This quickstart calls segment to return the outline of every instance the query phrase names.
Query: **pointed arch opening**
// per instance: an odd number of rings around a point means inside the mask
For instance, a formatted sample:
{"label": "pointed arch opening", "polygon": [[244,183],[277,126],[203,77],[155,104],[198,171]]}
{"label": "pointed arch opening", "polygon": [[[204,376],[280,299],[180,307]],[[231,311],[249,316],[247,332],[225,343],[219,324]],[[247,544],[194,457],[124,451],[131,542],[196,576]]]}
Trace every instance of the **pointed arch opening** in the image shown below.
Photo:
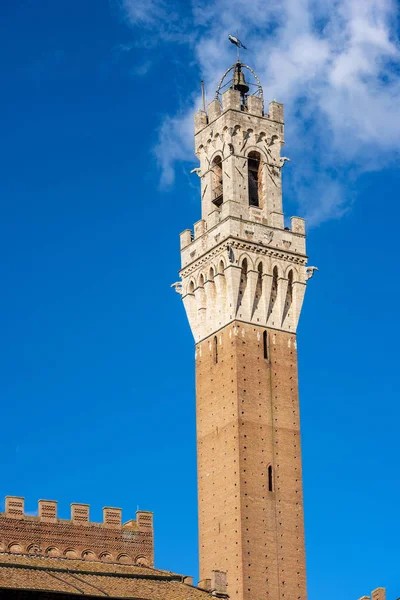
{"label": "pointed arch opening", "polygon": [[248,263],[247,258],[244,258],[241,265],[241,274],[239,290],[239,294],[238,301],[237,310],[241,307],[243,300],[243,299],[247,285],[248,267]]}
{"label": "pointed arch opening", "polygon": [[253,313],[258,309],[261,297],[262,297],[263,289],[263,266],[262,262],[260,262],[257,267],[257,281],[255,295],[253,311]]}
{"label": "pointed arch opening", "polygon": [[251,151],[248,156],[248,182],[249,202],[249,206],[260,207],[262,200],[262,162],[260,153],[255,151]]}
{"label": "pointed arch opening", "polygon": [[209,269],[208,273],[206,286],[207,302],[210,302],[210,308],[213,309],[216,299],[215,273],[214,268],[212,265]]}
{"label": "pointed arch opening", "polygon": [[223,313],[225,309],[227,301],[226,285],[225,270],[225,266],[222,259],[218,262],[217,272],[215,276],[216,284],[216,307],[219,314]]}
{"label": "pointed arch opening", "polygon": [[290,270],[288,274],[288,284],[285,302],[284,310],[283,319],[285,319],[289,312],[290,308],[292,304],[293,296],[293,270]]}
{"label": "pointed arch opening", "polygon": [[212,201],[214,205],[219,209],[223,202],[223,182],[222,159],[219,155],[213,159],[211,167],[212,173]]}
{"label": "pointed arch opening", "polygon": [[287,300],[290,306],[293,296],[293,272],[294,271],[290,270],[288,276],[288,283],[287,296]]}
{"label": "pointed arch opening", "polygon": [[275,305],[278,293],[278,276],[279,278],[278,269],[276,265],[273,269],[272,278],[271,294],[268,312],[268,319],[271,314]]}

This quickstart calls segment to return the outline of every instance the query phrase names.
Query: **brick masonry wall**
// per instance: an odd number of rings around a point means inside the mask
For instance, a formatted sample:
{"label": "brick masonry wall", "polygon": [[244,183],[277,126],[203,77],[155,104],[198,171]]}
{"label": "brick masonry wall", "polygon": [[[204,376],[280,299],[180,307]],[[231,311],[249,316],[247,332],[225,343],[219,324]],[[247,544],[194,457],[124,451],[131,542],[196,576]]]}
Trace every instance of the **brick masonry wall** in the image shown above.
{"label": "brick masonry wall", "polygon": [[[264,328],[235,321],[217,333],[218,363],[214,335],[196,346],[197,427],[200,568],[200,578],[208,578],[214,568],[227,571],[228,589],[231,599],[306,600],[304,535],[296,340],[295,334],[267,329],[268,358],[264,358],[263,336]],[[269,491],[268,467],[272,467],[273,491]]]}
{"label": "brick masonry wall", "polygon": [[23,506],[23,498],[6,497],[6,513],[0,513],[0,552],[9,552],[17,554],[26,554],[89,560],[101,560],[105,562],[117,562],[125,564],[138,564],[153,566],[154,560],[153,537],[153,514],[142,510],[136,513],[137,518],[122,525],[120,509],[110,508],[103,509],[104,523],[94,523],[89,521],[89,505],[71,504],[71,520],[58,519],[56,515],[56,502],[39,501],[39,517],[25,516]]}

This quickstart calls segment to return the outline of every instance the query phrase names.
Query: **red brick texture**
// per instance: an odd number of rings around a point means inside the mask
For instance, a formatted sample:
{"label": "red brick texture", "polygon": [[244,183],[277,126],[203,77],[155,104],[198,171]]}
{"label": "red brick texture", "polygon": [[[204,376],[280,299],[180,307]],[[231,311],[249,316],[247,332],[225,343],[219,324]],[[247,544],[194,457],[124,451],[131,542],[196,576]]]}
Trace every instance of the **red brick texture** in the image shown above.
{"label": "red brick texture", "polygon": [[218,568],[227,572],[228,593],[233,600],[306,600],[305,558],[297,366],[296,335],[267,329],[267,358],[264,358],[263,327],[235,322],[217,333],[218,363],[216,356],[214,335],[197,345],[196,352],[197,431],[200,569],[200,578],[210,577],[211,571]]}

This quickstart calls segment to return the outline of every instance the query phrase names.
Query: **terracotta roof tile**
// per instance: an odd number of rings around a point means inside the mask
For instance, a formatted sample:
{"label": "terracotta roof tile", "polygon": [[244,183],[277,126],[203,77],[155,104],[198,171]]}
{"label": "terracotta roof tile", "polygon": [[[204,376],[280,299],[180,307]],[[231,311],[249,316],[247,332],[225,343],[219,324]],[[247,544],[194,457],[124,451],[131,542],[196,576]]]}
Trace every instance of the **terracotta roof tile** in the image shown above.
{"label": "terracotta roof tile", "polygon": [[200,589],[184,584],[181,576],[170,572],[155,569],[129,565],[107,564],[94,561],[93,562],[53,558],[33,557],[0,553],[0,589],[20,589],[62,592],[71,594],[101,597],[105,596],[117,598],[139,598],[143,600],[205,600],[210,594]]}
{"label": "terracotta roof tile", "polygon": [[88,561],[76,559],[68,559],[64,557],[47,557],[35,555],[4,553],[0,553],[0,565],[20,565],[32,567],[73,570],[104,573],[139,574],[153,576],[173,576],[177,578],[182,576],[172,572],[138,565],[126,565],[118,563],[108,563],[97,560],[93,561]]}

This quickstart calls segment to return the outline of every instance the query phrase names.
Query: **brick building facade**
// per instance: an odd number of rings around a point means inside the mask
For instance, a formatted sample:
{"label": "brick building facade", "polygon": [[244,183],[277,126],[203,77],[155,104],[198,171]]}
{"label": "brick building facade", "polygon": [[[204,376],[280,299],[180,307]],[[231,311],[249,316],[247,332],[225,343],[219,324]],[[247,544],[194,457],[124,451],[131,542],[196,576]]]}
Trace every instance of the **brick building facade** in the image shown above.
{"label": "brick building facade", "polygon": [[24,498],[7,496],[5,503],[5,512],[0,514],[0,552],[48,557],[62,557],[71,559],[94,560],[124,564],[138,564],[144,566],[154,566],[153,529],[153,514],[145,511],[137,511],[135,519],[122,524],[122,509],[107,507],[103,508],[103,523],[94,523],[89,520],[89,504],[71,504],[71,520],[59,519],[57,515],[57,505],[55,501],[40,500],[38,504],[38,516],[29,516],[24,514]]}
{"label": "brick building facade", "polygon": [[5,512],[0,514],[0,597],[18,600],[46,600],[88,596],[96,597],[137,598],[144,600],[204,600],[211,595],[222,598],[226,598],[224,574],[214,571],[211,582],[204,582],[204,589],[193,586],[192,578],[154,568],[153,514],[146,511],[136,511],[136,519],[122,523],[122,511],[118,508],[104,507],[103,512],[103,523],[96,523],[89,521],[89,504],[71,504],[71,520],[61,519],[57,517],[57,503],[53,501],[39,500],[37,517],[24,514],[24,498],[8,496],[5,503]]}

